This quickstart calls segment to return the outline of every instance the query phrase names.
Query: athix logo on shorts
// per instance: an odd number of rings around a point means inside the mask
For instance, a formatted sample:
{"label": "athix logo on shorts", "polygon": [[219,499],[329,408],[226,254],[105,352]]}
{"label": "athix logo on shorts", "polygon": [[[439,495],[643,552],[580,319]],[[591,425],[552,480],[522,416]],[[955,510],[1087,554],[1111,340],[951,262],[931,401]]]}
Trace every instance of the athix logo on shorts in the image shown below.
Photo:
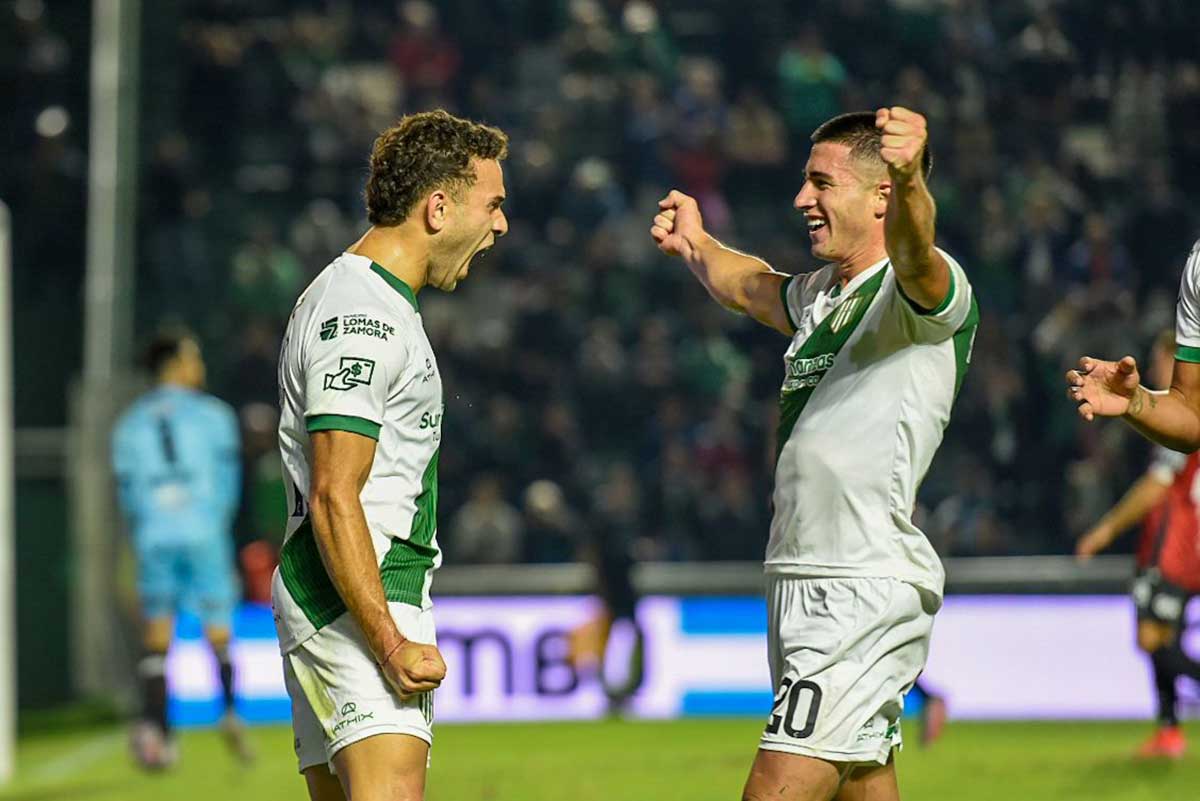
{"label": "athix logo on shorts", "polygon": [[347,727],[355,725],[374,718],[374,712],[357,713],[357,705],[353,702],[349,702],[342,705],[339,715],[341,719],[337,724],[333,726],[330,732],[331,736],[336,736]]}
{"label": "athix logo on shorts", "polygon": [[357,357],[341,357],[338,373],[324,374],[324,389],[349,390],[358,385],[370,385],[375,365],[373,360]]}

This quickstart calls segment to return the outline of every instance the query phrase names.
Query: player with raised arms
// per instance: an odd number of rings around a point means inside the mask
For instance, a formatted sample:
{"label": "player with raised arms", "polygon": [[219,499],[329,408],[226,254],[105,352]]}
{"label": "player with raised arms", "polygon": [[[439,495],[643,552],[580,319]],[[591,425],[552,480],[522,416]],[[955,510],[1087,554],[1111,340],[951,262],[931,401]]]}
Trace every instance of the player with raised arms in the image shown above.
{"label": "player with raised arms", "polygon": [[281,404],[279,437],[291,514],[273,586],[273,606],[292,708],[297,758],[313,801],[412,801],[423,798],[433,719],[432,693],[446,674],[437,646],[429,590],[441,557],[436,538],[437,468],[442,429],[443,390],[436,360],[423,327],[417,295],[427,286],[450,292],[467,274],[472,260],[508,231],[501,161],[507,154],[507,136],[497,129],[435,111],[406,116],[375,139],[365,197],[371,229],[319,274],[296,302],[284,339],[279,369]]}
{"label": "player with raised arms", "polygon": [[663,253],[680,256],[715,300],[789,336],[780,406],[773,518],[766,557],[769,659],[776,700],[743,792],[744,801],[886,800],[899,798],[892,752],[900,743],[899,719],[905,695],[925,665],[934,614],[941,602],[945,574],[935,551],[911,519],[918,487],[940,442],[971,353],[979,312],[963,269],[935,244],[935,205],[925,183],[931,165],[925,118],[909,109],[893,107],[836,116],[815,130],[802,186],[792,204],[806,219],[813,255],[828,264],[812,273],[793,277],[720,243],[706,231],[696,200],[675,190],[661,201],[650,232]]}

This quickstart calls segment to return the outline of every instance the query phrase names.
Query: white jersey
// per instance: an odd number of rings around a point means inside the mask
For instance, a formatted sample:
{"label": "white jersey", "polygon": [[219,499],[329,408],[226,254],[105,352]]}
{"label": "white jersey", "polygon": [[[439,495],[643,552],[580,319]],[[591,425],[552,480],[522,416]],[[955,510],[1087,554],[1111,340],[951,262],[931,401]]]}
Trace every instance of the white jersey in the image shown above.
{"label": "white jersey", "polygon": [[1183,271],[1177,306],[1176,321],[1176,359],[1182,361],[1200,363],[1200,239],[1193,246]]}
{"label": "white jersey", "polygon": [[442,386],[434,355],[424,330],[415,294],[406,284],[366,257],[344,253],[327,267],[302,294],[292,312],[283,343],[279,368],[280,408],[279,437],[290,515],[272,593],[281,647],[285,654],[347,611],[324,569],[308,517],[306,498],[310,487],[310,431],[348,430],[378,440],[372,467],[360,496],[387,599],[429,609],[431,573],[442,561],[436,538],[437,468],[443,410]]}
{"label": "white jersey", "polygon": [[929,541],[911,521],[917,490],[939,445],[971,353],[979,315],[970,284],[959,264],[943,252],[951,271],[951,288],[939,308],[922,313],[904,296],[887,259],[870,266],[841,289],[834,264],[785,282],[782,292],[784,304],[796,333],[786,353],[774,495],[774,513],[766,558],[766,572],[811,577],[893,577],[942,597],[944,570]]}

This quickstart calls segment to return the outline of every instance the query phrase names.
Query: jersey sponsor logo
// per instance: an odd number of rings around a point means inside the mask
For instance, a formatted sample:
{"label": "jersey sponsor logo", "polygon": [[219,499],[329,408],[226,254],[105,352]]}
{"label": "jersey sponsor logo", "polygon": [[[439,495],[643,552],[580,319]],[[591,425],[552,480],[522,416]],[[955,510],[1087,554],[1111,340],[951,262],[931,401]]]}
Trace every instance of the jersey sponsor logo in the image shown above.
{"label": "jersey sponsor logo", "polygon": [[419,427],[422,430],[430,428],[435,428],[439,426],[442,420],[443,412],[434,413],[426,412],[421,416]]}
{"label": "jersey sponsor logo", "polygon": [[321,324],[320,329],[320,340],[327,341],[336,338],[338,334],[338,324],[339,318],[335,316]]}
{"label": "jersey sponsor logo", "polygon": [[335,373],[325,373],[324,378],[324,389],[331,389],[345,391],[360,385],[365,386],[371,384],[375,364],[373,360],[357,357],[341,357],[339,371]]}
{"label": "jersey sponsor logo", "polygon": [[392,325],[371,316],[362,314],[352,314],[345,316],[342,322],[342,333],[346,335],[358,335],[372,337],[386,342],[390,336],[395,335],[395,329]]}
{"label": "jersey sponsor logo", "polygon": [[825,353],[810,357],[795,356],[786,363],[786,374],[783,389],[784,393],[807,387],[815,387],[827,371],[833,367],[835,360],[835,353]]}

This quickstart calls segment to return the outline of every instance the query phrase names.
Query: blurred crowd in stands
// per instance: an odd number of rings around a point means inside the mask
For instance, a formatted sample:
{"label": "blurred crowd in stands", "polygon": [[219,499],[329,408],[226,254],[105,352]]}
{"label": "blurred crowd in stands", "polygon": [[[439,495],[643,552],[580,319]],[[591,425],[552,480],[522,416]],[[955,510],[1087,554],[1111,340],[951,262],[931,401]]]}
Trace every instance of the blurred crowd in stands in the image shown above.
{"label": "blurred crowd in stands", "polygon": [[[1061,374],[1080,354],[1143,356],[1155,332],[1172,324],[1178,275],[1198,228],[1194,188],[1200,175],[1200,25],[1192,0],[753,0],[506,0],[400,0],[167,0],[143,4],[137,326],[145,333],[167,318],[190,324],[206,343],[214,390],[242,410],[250,468],[243,537],[279,537],[283,510],[274,442],[276,353],[286,317],[304,285],[365,228],[361,192],[372,137],[404,112],[439,107],[502,126],[513,140],[506,171],[511,232],[452,297],[423,292],[422,310],[448,393],[439,535],[450,562],[565,561],[596,533],[628,540],[642,559],[760,559],[769,523],[775,407],[786,339],[716,306],[681,265],[657,254],[647,232],[657,199],[673,186],[698,197],[708,225],[727,241],[790,273],[814,269],[801,219],[792,208],[814,126],[840,111],[903,104],[929,117],[940,242],[971,274],[983,315],[971,369],[920,499],[919,521],[944,556],[1062,552],[1144,466],[1145,448],[1122,425],[1081,425],[1061,393]],[[69,50],[54,2],[0,2],[0,79],[19,101],[8,116],[17,148],[0,153],[0,192],[23,193],[22,210],[64,208],[80,241],[61,244],[71,259],[82,253],[83,197],[86,96],[71,74],[86,76],[87,49]],[[21,264],[45,266],[55,244],[30,237]]]}

